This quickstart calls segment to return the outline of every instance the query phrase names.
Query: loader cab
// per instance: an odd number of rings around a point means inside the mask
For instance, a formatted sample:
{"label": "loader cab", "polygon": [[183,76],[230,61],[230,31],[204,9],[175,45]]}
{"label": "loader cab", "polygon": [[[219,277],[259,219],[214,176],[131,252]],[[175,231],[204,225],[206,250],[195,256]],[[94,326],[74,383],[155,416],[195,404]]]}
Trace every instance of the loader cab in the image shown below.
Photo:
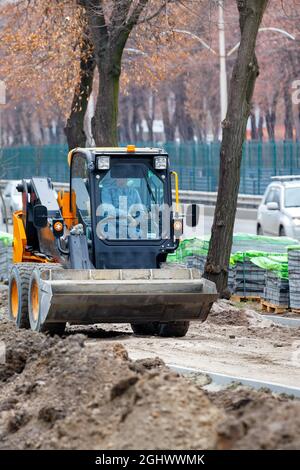
{"label": "loader cab", "polygon": [[71,160],[71,178],[70,182],[71,190],[76,196],[76,207],[78,222],[82,224],[88,241],[91,262],[97,269],[155,268],[159,267],[161,262],[166,260],[167,254],[176,250],[178,243],[174,238],[173,220],[171,175],[168,156],[162,149],[138,149],[134,151],[119,148],[117,149],[80,149],[73,153]]}

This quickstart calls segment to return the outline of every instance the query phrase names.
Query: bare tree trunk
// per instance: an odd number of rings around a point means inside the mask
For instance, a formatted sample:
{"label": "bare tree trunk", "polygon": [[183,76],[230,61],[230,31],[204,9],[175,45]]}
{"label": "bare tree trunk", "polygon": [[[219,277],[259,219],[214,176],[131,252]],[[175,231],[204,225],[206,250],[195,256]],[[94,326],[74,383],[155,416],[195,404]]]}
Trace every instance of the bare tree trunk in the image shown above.
{"label": "bare tree trunk", "polygon": [[284,95],[285,113],[285,117],[284,121],[285,127],[285,140],[293,140],[294,136],[294,124],[293,109],[293,105],[289,88],[289,83],[287,83],[284,88]]}
{"label": "bare tree trunk", "polygon": [[21,145],[23,144],[22,133],[22,129],[20,116],[21,110],[20,106],[17,106],[15,110],[13,118],[14,126],[13,141],[13,145]]}
{"label": "bare tree trunk", "polygon": [[234,223],[235,219],[240,178],[240,168],[242,156],[242,147],[245,136],[247,123],[251,109],[251,102],[257,76],[259,71],[255,51],[256,40],[260,24],[267,4],[267,0],[237,0],[240,21],[241,39],[237,57],[232,74],[230,86],[229,103],[226,118],[222,123],[223,135],[220,156],[219,188],[211,237],[204,276],[215,282],[220,296],[228,296],[227,286],[229,261],[231,252]]}
{"label": "bare tree trunk", "polygon": [[79,147],[85,147],[86,143],[86,136],[84,130],[84,119],[88,105],[88,101],[92,90],[95,65],[95,60],[92,45],[87,37],[82,40],[81,50],[80,73],[80,79],[78,84],[75,89],[73,99],[71,110],[66,126],[64,130],[67,138],[68,146],[70,150]]}
{"label": "bare tree trunk", "polygon": [[253,140],[257,140],[258,138],[258,132],[256,122],[255,110],[253,109],[253,105],[252,105],[250,117],[251,121],[251,139]]}
{"label": "bare tree trunk", "polygon": [[[97,146],[118,146],[118,131],[117,127],[118,115],[119,87],[119,83],[121,71],[121,63],[123,52],[132,29],[136,26],[149,0],[138,0],[136,3],[131,0],[114,0],[110,2],[111,6],[111,13],[108,19],[104,1],[102,0],[78,0],[81,5],[85,8],[90,33],[90,37],[94,47],[95,57],[99,75],[99,88],[94,117],[92,121],[92,129],[94,138]],[[156,14],[160,14],[161,8],[158,8]]]}
{"label": "bare tree trunk", "polygon": [[263,139],[263,126],[264,120],[262,115],[260,115],[258,125],[258,138],[261,142]]}
{"label": "bare tree trunk", "polygon": [[163,121],[164,131],[166,142],[173,142],[175,139],[175,129],[176,125],[175,120],[175,115],[171,116],[170,106],[169,101],[169,96],[164,86],[162,92],[160,101],[161,103],[161,108]]}
{"label": "bare tree trunk", "polygon": [[276,111],[279,94],[279,90],[276,90],[273,96],[271,107],[272,108],[268,108],[265,116],[266,120],[266,124],[269,138],[270,142],[275,140],[275,135],[276,115]]}
{"label": "bare tree trunk", "polygon": [[156,100],[155,96],[153,92],[149,93],[142,93],[141,100],[141,104],[143,116],[146,121],[148,129],[148,136],[147,141],[153,143],[154,141],[153,124],[154,124],[156,105]]}
{"label": "bare tree trunk", "polygon": [[111,64],[110,59],[106,64],[100,63],[104,60],[97,60],[97,62],[99,73],[99,86],[94,117],[92,121],[92,129],[95,142],[97,146],[118,146],[118,134],[117,129],[118,113],[119,91],[119,82],[121,70],[121,58],[119,58],[117,62]]}
{"label": "bare tree trunk", "polygon": [[21,120],[24,131],[24,135],[26,140],[27,145],[34,145],[34,141],[32,129],[32,119],[31,110],[25,110],[23,104],[21,104],[20,107],[20,120]]}
{"label": "bare tree trunk", "polygon": [[178,127],[179,135],[183,142],[189,142],[194,140],[194,135],[193,122],[191,117],[186,109],[186,102],[187,100],[186,95],[185,84],[183,74],[178,79],[174,89],[175,96],[176,102],[176,108],[175,112],[176,116],[176,122]]}
{"label": "bare tree trunk", "polygon": [[132,134],[130,126],[131,114],[131,101],[130,97],[126,96],[121,96],[120,103],[120,105],[123,110],[122,114],[121,115],[120,136],[120,141],[123,142],[127,143],[134,142],[134,139],[132,138]]}

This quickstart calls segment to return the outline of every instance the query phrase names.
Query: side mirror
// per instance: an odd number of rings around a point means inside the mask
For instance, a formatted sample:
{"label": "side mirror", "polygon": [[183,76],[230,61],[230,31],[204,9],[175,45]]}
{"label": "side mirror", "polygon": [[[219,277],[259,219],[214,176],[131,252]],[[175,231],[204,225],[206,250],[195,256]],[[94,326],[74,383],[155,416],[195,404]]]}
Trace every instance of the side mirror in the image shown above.
{"label": "side mirror", "polygon": [[266,208],[267,206],[267,210],[272,210],[274,211],[279,210],[279,206],[277,202],[268,202]]}
{"label": "side mirror", "polygon": [[199,208],[197,204],[191,204],[187,207],[186,218],[186,225],[189,227],[195,227],[198,225],[199,221],[199,215],[200,213]]}
{"label": "side mirror", "polygon": [[38,204],[34,206],[33,211],[33,223],[36,229],[37,228],[43,228],[47,226],[48,222],[48,212],[47,207],[39,204]]}

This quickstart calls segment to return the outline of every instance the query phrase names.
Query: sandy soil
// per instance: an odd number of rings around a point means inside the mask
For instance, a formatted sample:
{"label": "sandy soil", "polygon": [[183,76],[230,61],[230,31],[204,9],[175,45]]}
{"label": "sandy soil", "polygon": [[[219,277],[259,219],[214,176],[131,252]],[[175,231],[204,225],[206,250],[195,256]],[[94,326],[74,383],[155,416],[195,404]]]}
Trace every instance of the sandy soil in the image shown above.
{"label": "sandy soil", "polygon": [[[203,324],[192,323],[186,338],[135,337],[131,335],[131,329],[129,325],[103,325],[95,327],[90,331],[90,347],[98,348],[98,339],[107,344],[116,340],[124,345],[132,359],[138,359],[158,356],[169,364],[196,368],[204,371],[227,374],[259,380],[284,384],[290,386],[300,387],[300,328],[285,327],[274,323],[259,313],[246,307],[238,308],[228,301],[221,301],[215,305],[207,321]],[[114,335],[121,334],[114,337],[109,335],[110,330]],[[78,330],[84,332],[84,328]]]}
{"label": "sandy soil", "polygon": [[[258,392],[242,387],[235,386],[216,392],[204,390],[199,379],[181,377],[168,369],[160,359],[131,360],[122,342],[132,350],[136,344],[138,354],[145,355],[148,349],[155,342],[160,344],[160,351],[166,354],[193,356],[191,346],[182,352],[178,345],[195,344],[196,354],[200,335],[204,342],[209,330],[211,342],[214,332],[227,340],[226,332],[233,329],[232,336],[241,332],[250,343],[254,337],[253,315],[245,311],[238,313],[227,304],[219,304],[208,322],[199,333],[198,326],[193,326],[186,340],[169,340],[164,344],[160,338],[134,338],[128,331],[110,332],[111,326],[104,329],[94,328],[85,331],[88,336],[74,332],[64,338],[50,337],[25,330],[16,330],[13,324],[5,319],[6,309],[5,294],[0,293],[0,341],[6,346],[6,360],[0,362],[0,449],[72,449],[230,449],[250,448],[265,449],[298,449],[300,444],[300,401],[283,396],[279,397],[263,390]],[[266,325],[256,333],[255,340],[260,344],[274,331],[273,341],[290,342],[296,332],[289,333],[271,325]],[[284,346],[273,346],[274,350],[283,350]],[[170,342],[174,347],[168,352]],[[139,345],[147,343],[144,349]],[[221,351],[225,351],[227,342]]]}

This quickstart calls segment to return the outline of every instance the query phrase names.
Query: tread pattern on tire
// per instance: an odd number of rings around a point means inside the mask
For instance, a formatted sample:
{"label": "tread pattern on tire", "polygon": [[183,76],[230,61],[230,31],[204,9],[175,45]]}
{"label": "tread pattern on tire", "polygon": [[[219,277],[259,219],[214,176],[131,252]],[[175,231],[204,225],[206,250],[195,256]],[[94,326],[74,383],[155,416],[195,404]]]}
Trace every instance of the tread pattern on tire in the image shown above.
{"label": "tread pattern on tire", "polygon": [[162,337],[183,337],[187,334],[189,327],[189,322],[187,321],[174,321],[176,322],[162,323],[160,325],[158,335]]}
{"label": "tread pattern on tire", "polygon": [[131,327],[135,335],[148,336],[158,335],[159,325],[157,322],[149,322],[147,323],[135,323],[131,324]]}
{"label": "tread pattern on tire", "polygon": [[189,327],[189,321],[176,321],[174,322],[163,323],[155,322],[141,323],[135,324],[131,324],[132,329],[134,334],[144,336],[155,336],[153,335],[164,337],[181,337],[185,336],[188,331]]}
{"label": "tread pattern on tire", "polygon": [[21,313],[19,317],[18,326],[21,328],[26,328],[26,329],[30,328],[28,313],[28,292],[31,275],[32,267],[27,265],[27,263],[23,263],[25,264],[15,265],[18,270],[20,276],[21,284]]}
{"label": "tread pattern on tire", "polygon": [[[51,323],[42,325],[39,332],[48,333],[51,335],[58,334],[58,335],[62,335],[65,330],[66,324],[67,323],[64,322],[60,323]],[[57,263],[50,264],[46,263],[32,263],[34,266],[31,272],[32,272],[34,268],[38,268],[40,272],[43,272],[48,270],[57,269],[63,269],[63,267],[61,264]],[[29,287],[28,285],[28,289],[29,291]],[[27,294],[28,296],[28,292],[27,290]]]}
{"label": "tread pattern on tire", "polygon": [[20,277],[21,283],[21,314],[19,317],[18,325],[20,329],[21,328],[29,329],[30,327],[29,317],[28,302],[28,294],[30,281],[32,272],[35,268],[39,268],[42,271],[55,268],[60,268],[61,266],[60,264],[49,266],[48,264],[38,263],[17,263],[13,265],[18,271]]}

